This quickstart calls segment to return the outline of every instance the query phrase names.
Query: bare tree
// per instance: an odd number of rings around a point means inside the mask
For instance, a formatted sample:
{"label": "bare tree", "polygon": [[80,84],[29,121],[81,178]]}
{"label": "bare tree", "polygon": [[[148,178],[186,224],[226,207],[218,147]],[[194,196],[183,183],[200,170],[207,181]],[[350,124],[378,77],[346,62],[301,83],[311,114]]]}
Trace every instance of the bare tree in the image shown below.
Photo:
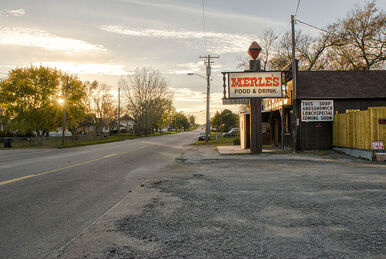
{"label": "bare tree", "polygon": [[142,68],[141,70],[137,70],[134,74],[120,79],[119,84],[123,91],[123,95],[127,103],[127,109],[128,113],[134,120],[136,124],[135,129],[137,134],[150,134],[151,131],[156,121],[160,119],[160,111],[162,111],[165,99],[170,99],[170,94],[165,80],[160,75],[159,71],[148,68]]}
{"label": "bare tree", "polygon": [[113,127],[116,120],[116,108],[113,103],[112,95],[108,92],[109,86],[103,83],[101,84],[95,81],[94,81],[92,86],[94,90],[91,92],[90,111],[94,114],[95,118],[95,128],[96,132],[102,132],[104,127],[107,127],[110,132]]}
{"label": "bare tree", "polygon": [[[289,32],[287,32],[282,35],[277,43],[273,52],[272,58],[270,59],[270,63],[271,69],[276,70],[280,70],[284,68],[291,60],[292,56],[291,55],[291,36]],[[296,38],[296,45],[301,36],[301,32],[297,32],[296,35],[295,40]]]}
{"label": "bare tree", "polygon": [[329,43],[332,45],[332,52],[329,57],[333,58],[331,63],[332,69],[368,70],[373,69],[382,68],[385,58],[383,51],[385,44],[386,22],[386,16],[384,10],[379,10],[376,6],[375,1],[369,2],[363,7],[357,6],[347,15],[345,19],[341,20],[329,26],[328,29],[333,33]]}
{"label": "bare tree", "polygon": [[270,64],[269,60],[273,53],[272,53],[275,47],[275,42],[278,37],[276,35],[272,29],[267,29],[262,32],[260,39],[261,37],[261,42],[260,47],[261,45],[262,50],[260,54],[260,58],[262,62],[262,69],[265,70],[270,69]]}
{"label": "bare tree", "polygon": [[[330,33],[321,34],[319,38],[315,38],[299,30],[296,33],[295,39],[296,57],[299,61],[299,69],[308,71],[313,70],[321,70],[326,68],[328,63],[327,60],[327,50],[330,45],[329,41],[331,37]],[[292,46],[290,32],[286,32],[280,39],[275,50],[275,52],[269,62],[272,68],[278,70],[282,69],[291,62],[292,58]]]}
{"label": "bare tree", "polygon": [[328,64],[327,55],[326,51],[330,45],[329,41],[331,37],[331,33],[324,33],[326,34],[321,34],[319,38],[313,38],[308,35],[303,35],[299,38],[297,47],[296,47],[300,61],[301,70],[311,71],[312,70],[322,70],[326,68]]}

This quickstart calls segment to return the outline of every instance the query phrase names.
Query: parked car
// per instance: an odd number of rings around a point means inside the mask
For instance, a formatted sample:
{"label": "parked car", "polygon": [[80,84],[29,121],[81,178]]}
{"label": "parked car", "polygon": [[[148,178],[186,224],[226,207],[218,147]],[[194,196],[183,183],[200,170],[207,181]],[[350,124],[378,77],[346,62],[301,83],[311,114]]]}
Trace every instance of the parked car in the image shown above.
{"label": "parked car", "polygon": [[[198,140],[201,141],[205,140],[206,138],[206,132],[201,132],[198,137]],[[208,140],[210,140],[210,136],[208,136]]]}
{"label": "parked car", "polygon": [[239,135],[239,130],[240,132],[239,128],[232,128],[230,131],[223,134],[223,137],[235,137]]}

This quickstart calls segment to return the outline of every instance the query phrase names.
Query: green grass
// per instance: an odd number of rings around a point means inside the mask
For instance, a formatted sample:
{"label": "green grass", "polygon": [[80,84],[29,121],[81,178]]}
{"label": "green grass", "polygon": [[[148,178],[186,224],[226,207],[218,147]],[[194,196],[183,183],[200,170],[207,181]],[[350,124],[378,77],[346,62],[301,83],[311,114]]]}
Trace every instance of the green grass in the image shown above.
{"label": "green grass", "polygon": [[[35,148],[37,149],[42,148],[69,148],[83,146],[99,144],[127,140],[148,137],[159,136],[171,134],[180,133],[181,132],[166,132],[164,133],[156,132],[149,135],[139,135],[141,136],[130,135],[125,133],[121,134],[121,138],[119,140],[118,136],[110,136],[105,138],[101,137],[102,138],[98,140],[94,139],[88,141],[86,136],[86,141],[82,142],[83,136],[77,136],[77,140],[73,143],[72,137],[66,137],[65,141],[72,142],[64,144],[66,145],[61,145],[61,138],[55,137],[51,137],[45,138],[40,142],[36,142],[16,141],[12,142],[12,149]],[[0,143],[0,150],[7,150],[10,148],[3,148],[4,143]]]}
{"label": "green grass", "polygon": [[235,137],[229,137],[225,138],[220,135],[217,136],[217,140],[214,133],[211,133],[211,138],[208,142],[202,141],[197,141],[191,144],[194,145],[211,145],[222,146],[233,145],[235,139],[238,139]]}
{"label": "green grass", "polygon": [[121,135],[121,138],[118,138],[118,136],[110,136],[104,139],[88,141],[84,142],[68,143],[70,144],[60,145],[56,147],[60,148],[69,148],[83,146],[99,144],[114,142],[120,141],[147,137],[158,136],[166,135],[176,133],[178,132],[172,132],[162,133],[156,132],[149,135],[142,135],[138,136],[134,135]]}

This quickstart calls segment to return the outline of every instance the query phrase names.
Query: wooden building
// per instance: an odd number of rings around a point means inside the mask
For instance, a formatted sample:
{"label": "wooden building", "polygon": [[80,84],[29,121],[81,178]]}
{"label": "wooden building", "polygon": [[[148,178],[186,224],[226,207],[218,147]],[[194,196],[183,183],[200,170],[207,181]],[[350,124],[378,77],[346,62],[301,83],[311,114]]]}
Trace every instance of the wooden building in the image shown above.
{"label": "wooden building", "polygon": [[[285,81],[283,85],[283,92],[286,98],[264,99],[262,103],[263,119],[263,123],[269,123],[272,144],[282,147],[284,149],[293,149],[296,144],[295,150],[306,150],[329,149],[333,148],[333,123],[331,119],[321,120],[311,120],[307,117],[303,106],[307,104],[323,103],[328,104],[330,100],[332,104],[332,113],[343,113],[353,110],[366,110],[370,107],[386,106],[386,71],[383,70],[379,71],[297,71],[297,91],[296,98],[293,94],[292,79],[290,78]],[[297,111],[298,119],[295,118],[295,108]],[[296,140],[293,136],[297,136]]]}

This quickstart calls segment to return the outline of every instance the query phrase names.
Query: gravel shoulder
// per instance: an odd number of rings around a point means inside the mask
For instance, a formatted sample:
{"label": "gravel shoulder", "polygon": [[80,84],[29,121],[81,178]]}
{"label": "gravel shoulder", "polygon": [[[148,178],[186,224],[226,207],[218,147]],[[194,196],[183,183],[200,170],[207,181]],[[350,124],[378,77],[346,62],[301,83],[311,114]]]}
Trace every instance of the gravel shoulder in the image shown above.
{"label": "gravel shoulder", "polygon": [[159,170],[157,179],[149,179],[134,189],[117,204],[63,248],[59,257],[64,258],[126,258],[137,257],[160,258],[202,257],[221,258],[253,258],[260,257],[287,258],[334,257],[384,258],[386,254],[385,210],[386,186],[386,165],[373,162],[366,162],[331,152],[325,156],[316,156],[309,154],[273,154],[228,156],[220,155],[213,147],[207,146],[194,147],[188,145],[173,164]]}

